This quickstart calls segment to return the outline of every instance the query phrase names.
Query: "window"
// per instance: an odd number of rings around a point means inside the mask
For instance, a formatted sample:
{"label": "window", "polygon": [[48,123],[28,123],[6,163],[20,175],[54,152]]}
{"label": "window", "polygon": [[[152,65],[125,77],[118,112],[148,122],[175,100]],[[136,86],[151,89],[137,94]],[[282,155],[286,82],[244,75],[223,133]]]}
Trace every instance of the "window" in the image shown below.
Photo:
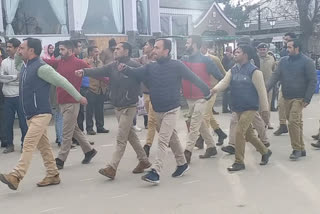
{"label": "window", "polygon": [[123,0],[90,0],[86,18],[84,22],[83,28],[83,32],[87,34],[123,34]]}
{"label": "window", "polygon": [[172,33],[173,35],[186,36],[188,35],[188,16],[184,16],[183,15],[179,16],[172,16]]}
{"label": "window", "polygon": [[170,19],[172,17],[168,16],[161,16],[160,19],[161,27],[161,31],[163,36],[167,36],[171,35]]}
{"label": "window", "polygon": [[136,4],[137,6],[137,26],[139,34],[148,35],[152,34],[151,33],[150,26],[150,21],[149,16],[150,18],[149,9],[149,1],[147,0],[137,0]]}
{"label": "window", "polygon": [[[39,34],[68,34],[67,17],[67,5],[66,1],[49,0],[45,1],[33,0],[3,0],[4,24],[7,30],[7,35],[11,35],[14,34],[18,35]],[[5,4],[11,1],[17,3],[15,8],[11,6],[10,11],[5,11]],[[8,20],[10,17],[14,17],[13,20]],[[60,5],[60,8],[55,7],[54,6]],[[12,29],[9,23],[12,22]],[[51,9],[54,7],[56,10]],[[16,15],[12,16],[12,13]]]}

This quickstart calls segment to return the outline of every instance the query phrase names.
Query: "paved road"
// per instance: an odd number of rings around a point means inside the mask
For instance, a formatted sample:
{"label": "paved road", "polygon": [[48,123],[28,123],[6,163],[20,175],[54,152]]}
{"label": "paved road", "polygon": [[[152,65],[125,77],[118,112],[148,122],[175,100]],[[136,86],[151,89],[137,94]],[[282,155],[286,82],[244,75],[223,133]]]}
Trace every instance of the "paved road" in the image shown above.
{"label": "paved road", "polygon": [[[0,183],[0,213],[11,214],[23,213],[28,214],[85,214],[89,213],[128,214],[189,214],[193,213],[210,214],[214,213],[229,214],[267,214],[271,213],[280,214],[299,214],[303,213],[312,214],[319,214],[320,182],[320,172],[319,168],[320,152],[310,147],[312,140],[310,136],[315,133],[318,128],[320,116],[319,102],[320,97],[316,96],[312,103],[305,111],[304,117],[305,127],[304,135],[307,151],[307,157],[297,162],[289,161],[289,156],[291,149],[288,135],[276,137],[269,132],[273,153],[270,164],[264,167],[259,166],[260,156],[251,145],[247,146],[246,153],[246,171],[231,174],[225,169],[233,163],[233,156],[226,155],[220,151],[216,158],[201,160],[196,157],[204,151],[194,151],[193,158],[190,171],[183,177],[173,179],[170,175],[175,169],[175,161],[170,150],[159,186],[153,186],[140,180],[141,175],[135,175],[130,173],[137,163],[136,157],[130,145],[120,164],[116,179],[112,182],[97,173],[98,169],[104,166],[111,156],[115,142],[117,124],[114,116],[110,115],[105,118],[106,127],[112,131],[108,134],[99,134],[88,138],[96,142],[95,146],[99,153],[90,165],[81,165],[83,155],[80,148],[72,150],[64,168],[61,172],[62,184],[44,188],[38,188],[35,184],[43,178],[45,172],[39,152],[35,153],[30,170],[16,192],[10,190],[4,185]],[[19,157],[19,151],[6,155],[0,153],[0,172],[7,172],[14,167]],[[178,127],[179,135],[182,142],[186,141],[186,131],[182,112]],[[217,115],[222,128],[228,131],[230,114]],[[272,113],[272,122],[276,128],[277,124],[277,113]],[[54,141],[54,128],[52,125],[49,130],[50,139]],[[151,150],[151,161],[154,160],[156,146]],[[140,139],[144,139],[147,131],[143,130],[139,135]],[[19,130],[15,129],[16,143],[18,146]],[[55,154],[59,150],[53,142]],[[143,124],[141,117],[138,124]]]}

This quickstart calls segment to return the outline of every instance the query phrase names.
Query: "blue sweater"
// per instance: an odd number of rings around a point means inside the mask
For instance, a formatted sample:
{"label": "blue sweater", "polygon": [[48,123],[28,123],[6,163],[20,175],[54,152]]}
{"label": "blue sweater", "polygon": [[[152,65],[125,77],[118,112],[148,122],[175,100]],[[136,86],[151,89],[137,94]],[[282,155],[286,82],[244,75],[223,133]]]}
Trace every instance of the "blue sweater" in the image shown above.
{"label": "blue sweater", "polygon": [[182,78],[188,80],[200,88],[204,95],[206,97],[210,95],[210,91],[207,85],[201,80],[187,67],[179,61],[168,58],[163,58],[156,62],[148,64],[138,68],[132,68],[128,67],[124,72],[129,76],[134,76],[139,80],[144,82],[149,89],[151,102],[155,112],[167,112],[180,106],[180,96],[181,84]]}

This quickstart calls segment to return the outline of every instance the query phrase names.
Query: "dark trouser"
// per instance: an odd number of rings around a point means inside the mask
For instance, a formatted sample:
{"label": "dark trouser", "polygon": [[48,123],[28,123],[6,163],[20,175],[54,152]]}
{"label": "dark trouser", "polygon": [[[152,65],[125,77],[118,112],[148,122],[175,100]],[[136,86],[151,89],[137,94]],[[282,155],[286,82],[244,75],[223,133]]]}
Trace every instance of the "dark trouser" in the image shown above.
{"label": "dark trouser", "polygon": [[[85,109],[83,108],[86,108],[82,105],[80,105],[80,108],[79,113],[77,119],[78,126],[80,129],[80,130],[84,131],[84,127],[83,125],[85,118]],[[81,95],[85,97],[86,97],[88,90],[89,89],[85,87],[81,87],[80,92]]]}
{"label": "dark trouser", "polygon": [[22,144],[20,145],[23,145],[24,138],[26,134],[28,129],[25,116],[22,109],[21,105],[19,103],[19,97],[5,97],[5,102],[4,104],[6,124],[6,132],[7,138],[8,140],[7,145],[13,145],[13,129],[16,111],[18,116],[20,129],[21,129],[21,136],[22,134],[21,140]]}
{"label": "dark trouser", "polygon": [[0,105],[0,135],[1,145],[5,146],[7,145],[6,128],[6,124],[4,108],[4,104],[2,102]]}
{"label": "dark trouser", "polygon": [[87,96],[88,103],[86,111],[86,131],[93,130],[93,124],[94,126],[93,119],[93,115],[94,113],[96,124],[97,130],[105,128],[104,127],[104,102],[105,96],[103,93],[99,94],[96,94],[88,90],[87,94],[86,98]]}
{"label": "dark trouser", "polygon": [[277,86],[275,86],[272,91],[272,95],[271,106],[271,110],[276,110],[278,105],[276,105],[276,101],[278,100],[279,91],[279,87]]}
{"label": "dark trouser", "polygon": [[223,112],[229,111],[231,109],[229,108],[230,102],[230,98],[231,100],[230,95],[230,90],[228,89],[224,91],[223,94],[223,98],[222,102],[223,110],[222,108]]}

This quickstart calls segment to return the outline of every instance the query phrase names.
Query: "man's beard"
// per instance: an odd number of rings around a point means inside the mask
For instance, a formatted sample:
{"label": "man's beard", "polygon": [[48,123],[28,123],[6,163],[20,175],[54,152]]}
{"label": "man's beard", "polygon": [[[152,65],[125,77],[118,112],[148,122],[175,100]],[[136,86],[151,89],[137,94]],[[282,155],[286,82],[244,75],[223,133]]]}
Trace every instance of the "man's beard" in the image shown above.
{"label": "man's beard", "polygon": [[185,54],[187,55],[191,55],[193,52],[193,48],[191,47],[185,49]]}

